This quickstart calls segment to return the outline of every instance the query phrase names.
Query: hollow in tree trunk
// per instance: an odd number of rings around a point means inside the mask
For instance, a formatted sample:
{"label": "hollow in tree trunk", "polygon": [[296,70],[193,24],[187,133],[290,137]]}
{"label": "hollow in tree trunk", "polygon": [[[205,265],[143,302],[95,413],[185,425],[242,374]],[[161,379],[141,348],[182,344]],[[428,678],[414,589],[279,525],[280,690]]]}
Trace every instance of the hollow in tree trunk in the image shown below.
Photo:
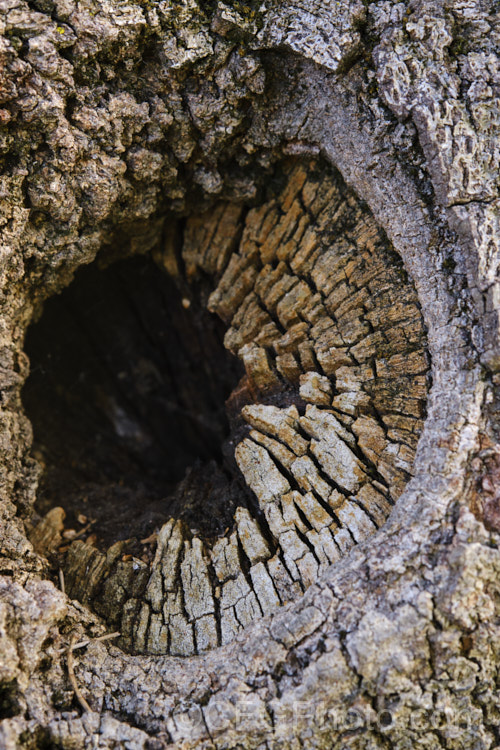
{"label": "hollow in tree trunk", "polygon": [[0,741],[1,747],[266,748],[493,748],[499,744],[497,695],[500,510],[498,258],[498,17],[495,3],[325,3],[274,4],[43,2],[2,5],[3,78],[0,95],[2,179],[0,489]]}

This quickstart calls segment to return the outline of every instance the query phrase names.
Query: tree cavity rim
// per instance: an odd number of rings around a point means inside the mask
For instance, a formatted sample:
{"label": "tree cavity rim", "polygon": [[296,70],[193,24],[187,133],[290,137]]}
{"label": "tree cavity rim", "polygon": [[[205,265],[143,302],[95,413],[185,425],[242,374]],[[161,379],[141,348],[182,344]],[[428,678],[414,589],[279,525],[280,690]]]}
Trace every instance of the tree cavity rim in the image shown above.
{"label": "tree cavity rim", "polygon": [[[427,402],[427,414],[415,457],[414,474],[383,527],[365,542],[357,545],[335,564],[296,601],[279,609],[276,613],[246,627],[234,642],[201,655],[181,657],[186,669],[194,675],[201,664],[208,670],[215,670],[223,653],[231,664],[239,648],[262,653],[269,637],[288,632],[293,643],[293,630],[300,627],[300,613],[306,608],[318,613],[317,603],[323,591],[331,589],[348,602],[357,567],[377,558],[377,547],[386,545],[385,571],[390,571],[392,552],[397,559],[399,540],[411,538],[411,549],[415,558],[425,545],[431,530],[441,527],[446,511],[462,490],[462,473],[469,451],[474,447],[483,390],[479,366],[468,367],[463,352],[462,325],[454,309],[455,299],[447,290],[447,274],[435,264],[431,238],[434,222],[423,205],[414,185],[396,162],[393,153],[379,155],[376,169],[360,172],[351,167],[361,159],[368,160],[377,150],[374,134],[359,125],[359,115],[354,104],[342,102],[343,84],[325,71],[314,69],[308,86],[313,92],[326,76],[333,103],[315,119],[311,117],[304,137],[319,149],[327,162],[339,171],[348,186],[367,203],[376,221],[387,234],[415,286],[427,328],[428,344],[431,357],[432,383]],[[106,645],[107,658],[125,663],[132,658],[159,673],[178,662],[179,657],[142,655],[132,657],[111,645]],[[459,431],[459,448],[446,441]],[[307,98],[314,115],[314,95]],[[364,593],[368,601],[373,595],[367,589]],[[318,622],[323,623],[329,616],[323,614]],[[335,623],[331,622],[330,632],[335,633]]]}

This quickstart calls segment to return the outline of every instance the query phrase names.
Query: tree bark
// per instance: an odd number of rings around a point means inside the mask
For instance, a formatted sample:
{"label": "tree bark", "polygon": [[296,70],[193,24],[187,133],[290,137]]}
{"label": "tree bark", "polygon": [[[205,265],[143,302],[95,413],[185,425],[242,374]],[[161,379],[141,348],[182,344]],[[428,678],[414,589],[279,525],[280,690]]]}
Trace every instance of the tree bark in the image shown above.
{"label": "tree bark", "polygon": [[[500,364],[498,282],[498,19],[494,3],[330,3],[277,4],[60,2],[2,1],[1,141],[2,177],[0,491],[0,744],[4,747],[264,748],[497,747],[498,735],[499,466],[498,389]],[[108,302],[121,298],[119,319],[141,319],[142,331],[110,380],[121,388],[101,395],[113,364],[110,345],[99,344],[99,391],[53,388],[43,405],[43,390],[29,390],[37,369],[26,332],[60,290],[78,289],[80,266],[113,268],[146,255],[177,287],[163,296],[162,316],[181,322],[181,342],[170,360],[157,339],[151,318],[141,317],[150,304],[134,282],[117,281]],[[153,497],[163,515],[148,538],[150,526],[130,527],[135,542],[99,537],[99,526],[123,511],[119,477],[144,465],[162,444],[170,456],[181,441],[185,455],[195,453],[200,415],[220,434],[218,400],[203,410],[214,389],[234,388],[226,408],[231,428],[219,460],[192,470],[176,489]],[[91,485],[104,515],[72,541],[59,506],[79,502]],[[106,475],[108,461],[87,449],[102,414],[123,442],[112,458],[122,475]],[[205,323],[207,309],[225,323],[225,346],[236,358],[227,368],[222,353],[210,361],[219,323]],[[140,467],[129,490],[131,519],[156,484],[138,492]],[[186,404],[177,442],[157,427]],[[122,410],[145,392],[152,394],[131,428]],[[203,378],[195,383],[174,372],[180,358],[195,371],[203,353]],[[42,339],[58,335],[65,301]],[[126,367],[146,360],[154,365],[146,374]],[[91,418],[83,407],[97,393]]]}

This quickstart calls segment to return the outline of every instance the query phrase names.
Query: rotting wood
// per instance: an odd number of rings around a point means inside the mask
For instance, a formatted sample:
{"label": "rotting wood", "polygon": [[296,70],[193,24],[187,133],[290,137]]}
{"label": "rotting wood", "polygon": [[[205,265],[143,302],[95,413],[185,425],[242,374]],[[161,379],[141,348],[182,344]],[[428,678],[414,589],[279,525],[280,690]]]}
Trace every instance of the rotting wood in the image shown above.
{"label": "rotting wood", "polygon": [[[241,410],[241,417],[252,429],[234,448],[237,465],[254,496],[254,505],[238,507],[226,536],[212,541],[196,536],[184,523],[169,521],[158,533],[156,554],[151,564],[127,554],[124,542],[105,552],[78,541],[71,544],[64,563],[67,592],[90,605],[121,633],[120,645],[134,652],[188,654],[203,652],[233,639],[244,626],[306,590],[332,563],[379,528],[410,477],[414,451],[425,413],[427,362],[424,330],[415,292],[403,277],[400,262],[370,216],[332,173],[313,162],[291,162],[286,166],[286,183],[280,193],[258,208],[245,212],[222,206],[205,216],[188,220],[182,248],[183,262],[192,285],[200,274],[212,276],[214,288],[207,306],[227,322],[226,344],[246,366],[245,388],[253,397]],[[283,352],[296,363],[296,372],[282,370]],[[220,241],[228,250],[221,259],[215,249]],[[284,573],[290,582],[285,598],[282,594]]]}

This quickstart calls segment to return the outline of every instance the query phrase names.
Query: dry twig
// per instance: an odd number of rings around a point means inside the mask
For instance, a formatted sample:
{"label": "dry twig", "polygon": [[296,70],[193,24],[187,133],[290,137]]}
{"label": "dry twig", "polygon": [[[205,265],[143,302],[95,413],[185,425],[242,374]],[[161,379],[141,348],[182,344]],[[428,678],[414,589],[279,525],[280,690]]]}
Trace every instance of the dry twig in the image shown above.
{"label": "dry twig", "polygon": [[91,712],[92,710],[81,692],[76,680],[74,669],[73,654],[73,649],[75,648],[77,635],[73,633],[67,652],[67,667],[69,679],[77,699],[84,711]]}
{"label": "dry twig", "polygon": [[122,634],[118,631],[106,634],[96,637],[87,639],[74,644],[73,650],[84,647],[88,645],[92,642],[105,641],[119,636]]}

